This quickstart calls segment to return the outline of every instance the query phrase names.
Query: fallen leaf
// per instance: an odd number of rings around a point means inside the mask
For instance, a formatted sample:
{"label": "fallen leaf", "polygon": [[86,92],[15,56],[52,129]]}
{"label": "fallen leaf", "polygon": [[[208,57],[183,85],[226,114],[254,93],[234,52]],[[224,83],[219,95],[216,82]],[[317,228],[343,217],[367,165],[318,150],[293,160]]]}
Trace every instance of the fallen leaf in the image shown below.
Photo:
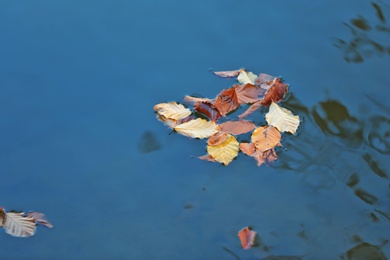
{"label": "fallen leaf", "polygon": [[245,70],[241,70],[238,76],[237,77],[238,82],[239,82],[244,85],[249,83],[250,84],[254,85],[257,78],[257,76],[251,72],[246,72]]}
{"label": "fallen leaf", "polygon": [[1,208],[0,206],[0,228],[3,227],[4,215],[4,208]]}
{"label": "fallen leaf", "polygon": [[186,108],[181,104],[179,104],[175,102],[171,102],[167,103],[161,103],[154,106],[154,109],[157,114],[162,116],[168,119],[177,120],[183,119],[191,114],[191,111],[187,108]]}
{"label": "fallen leaf", "polygon": [[35,234],[36,226],[34,219],[31,217],[25,217],[23,211],[22,213],[10,212],[6,212],[5,215],[4,219],[5,219],[3,226],[5,230],[5,232],[13,236],[18,237],[29,237],[34,235]]}
{"label": "fallen leaf", "polygon": [[249,229],[249,227],[245,227],[238,232],[238,236],[240,240],[242,248],[247,250],[251,248],[253,246],[256,234],[256,232],[252,230]]}
{"label": "fallen leaf", "polygon": [[36,224],[39,224],[45,226],[49,228],[52,228],[53,226],[47,219],[43,213],[35,212],[29,212],[25,215],[28,217],[29,217],[33,218]]}
{"label": "fallen leaf", "polygon": [[256,128],[253,132],[251,138],[252,143],[253,143],[258,151],[263,152],[274,147],[279,144],[281,138],[281,134],[280,133],[276,128],[271,125],[269,126],[264,126]]}
{"label": "fallen leaf", "polygon": [[254,153],[256,149],[253,143],[245,143],[241,142],[239,146],[241,151],[245,154],[249,156],[250,156]]}
{"label": "fallen leaf", "polygon": [[206,155],[200,156],[198,157],[199,159],[208,161],[213,162],[218,162],[213,158],[212,157],[212,156],[208,154]]}
{"label": "fallen leaf", "polygon": [[213,146],[219,145],[223,143],[229,136],[228,132],[220,131],[214,134],[215,135],[210,136],[207,142],[208,145]]}
{"label": "fallen leaf", "polygon": [[254,85],[259,86],[265,90],[267,90],[271,87],[273,80],[274,82],[275,77],[267,74],[261,73],[257,78]]}
{"label": "fallen leaf", "polygon": [[258,86],[252,85],[253,84],[237,85],[239,84],[232,86],[235,90],[237,97],[238,103],[241,104],[253,103],[260,100],[263,96],[265,92],[265,90]]}
{"label": "fallen leaf", "polygon": [[178,125],[174,128],[175,131],[183,135],[193,138],[206,138],[214,134],[219,131],[219,127],[215,122],[206,120],[204,119],[198,118],[189,121],[185,123]]}
{"label": "fallen leaf", "polygon": [[218,162],[225,164],[223,165],[227,165],[237,156],[239,149],[239,144],[236,139],[233,135],[228,134],[228,136],[225,141],[217,145],[208,145],[207,148],[208,154]]}
{"label": "fallen leaf", "polygon": [[277,155],[274,149],[275,148],[273,148],[263,152],[257,150],[251,155],[250,156],[252,157],[257,161],[257,165],[260,166],[264,163],[265,163],[269,166],[271,166],[273,162],[277,160]]}
{"label": "fallen leaf", "polygon": [[225,78],[237,77],[239,74],[241,70],[232,70],[230,71],[223,71],[213,72],[216,76],[220,77]]}
{"label": "fallen leaf", "polygon": [[272,102],[270,106],[269,111],[266,115],[266,120],[269,125],[273,125],[274,126],[281,132],[289,132],[293,134],[295,133],[300,123],[300,121],[299,116],[293,115],[291,111],[287,109],[283,108],[276,104],[277,103]]}
{"label": "fallen leaf", "polygon": [[204,114],[206,116],[210,119],[215,122],[217,122],[221,116],[220,112],[210,103],[208,102],[196,102],[194,106],[194,109],[200,113]]}
{"label": "fallen leaf", "polygon": [[275,78],[271,86],[265,94],[262,100],[261,101],[262,105],[267,106],[268,106],[273,102],[277,102],[281,101],[284,97],[288,90],[288,85],[283,83],[280,79],[276,78]]}
{"label": "fallen leaf", "polygon": [[226,116],[226,114],[238,108],[240,106],[239,105],[236,93],[233,87],[226,90],[223,90],[217,97],[215,102],[214,103],[214,107],[218,109],[222,116]]}
{"label": "fallen leaf", "polygon": [[200,98],[189,96],[185,96],[184,100],[182,101],[189,104],[193,104],[192,105],[196,103],[196,102],[200,102],[213,103],[215,100],[207,98]]}
{"label": "fallen leaf", "polygon": [[234,135],[238,135],[249,132],[256,128],[255,124],[247,120],[241,120],[237,121],[227,121],[221,124],[220,123],[221,130],[229,133]]}

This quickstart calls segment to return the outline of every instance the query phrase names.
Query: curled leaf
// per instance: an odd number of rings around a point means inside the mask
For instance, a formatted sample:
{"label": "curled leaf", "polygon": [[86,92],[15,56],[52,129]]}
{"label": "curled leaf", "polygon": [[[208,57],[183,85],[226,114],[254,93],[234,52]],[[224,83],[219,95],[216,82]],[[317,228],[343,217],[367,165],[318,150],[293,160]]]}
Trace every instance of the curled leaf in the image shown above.
{"label": "curled leaf", "polygon": [[221,130],[229,133],[234,135],[238,135],[246,133],[251,131],[255,128],[256,128],[255,124],[247,120],[241,120],[237,121],[227,121],[221,124],[220,123]]}
{"label": "curled leaf", "polygon": [[175,131],[183,135],[193,138],[206,138],[214,134],[219,131],[219,126],[214,122],[205,120],[205,119],[198,118],[189,121],[185,123],[178,125],[174,128]]}
{"label": "curled leaf", "polygon": [[265,151],[274,147],[279,144],[281,138],[281,134],[280,133],[276,128],[271,125],[269,126],[264,126],[256,128],[253,133],[251,137],[251,140],[254,144],[257,150],[261,152],[265,152]]}
{"label": "curled leaf", "polygon": [[299,116],[293,115],[291,111],[287,109],[283,108],[276,104],[277,103],[272,102],[270,106],[269,111],[266,115],[266,120],[269,125],[273,125],[274,126],[281,132],[289,132],[293,134],[295,133],[300,123],[300,121]]}
{"label": "curled leaf", "polygon": [[233,87],[226,90],[224,90],[218,95],[214,104],[214,107],[218,109],[222,116],[226,116],[226,114],[238,108],[239,106],[238,99],[235,91]]}
{"label": "curled leaf", "polygon": [[206,116],[211,120],[215,122],[217,122],[221,116],[220,112],[210,103],[208,102],[196,102],[194,106],[194,109],[200,113],[204,114]]}
{"label": "curled leaf", "polygon": [[254,244],[256,233],[255,231],[249,229],[249,227],[245,227],[238,232],[238,236],[240,240],[242,248],[247,250],[251,248]]}
{"label": "curled leaf", "polygon": [[254,85],[257,78],[257,76],[251,72],[246,72],[245,70],[241,70],[237,78],[237,79],[240,83],[244,85],[249,83],[250,84]]}
{"label": "curled leaf", "polygon": [[22,213],[10,212],[6,212],[5,215],[4,219],[5,219],[3,226],[5,228],[5,232],[13,236],[18,237],[29,237],[34,235],[35,234],[36,226],[34,219],[31,217],[22,216],[24,215],[23,211]]}
{"label": "curled leaf", "polygon": [[263,106],[268,106],[273,102],[277,102],[281,101],[284,97],[288,90],[288,85],[281,82],[283,81],[279,80],[281,79],[275,78],[271,86],[266,93],[263,98],[261,102]]}
{"label": "curled leaf", "polygon": [[215,134],[209,137],[209,138],[207,142],[208,145],[213,146],[219,145],[223,143],[229,136],[228,132],[220,131]]}
{"label": "curled leaf", "polygon": [[213,72],[216,76],[220,77],[225,78],[237,77],[239,74],[241,70],[232,70],[230,71],[223,71]]}
{"label": "curled leaf", "polygon": [[212,156],[208,154],[205,155],[197,157],[202,160],[213,162],[217,162],[214,158],[210,157]]}
{"label": "curled leaf", "polygon": [[192,104],[192,105],[196,103],[197,102],[213,103],[214,101],[213,99],[205,98],[200,98],[189,96],[185,96],[184,100],[182,101],[185,102],[187,104]]}
{"label": "curled leaf", "polygon": [[177,120],[183,119],[191,114],[191,111],[187,108],[186,108],[181,104],[179,104],[175,102],[171,102],[167,103],[161,103],[154,106],[154,109],[157,114],[162,116],[168,119]]}
{"label": "curled leaf", "polygon": [[227,165],[237,156],[239,149],[239,144],[234,136],[233,136],[229,134],[228,135],[225,141],[217,145],[208,145],[207,148],[208,154],[210,154],[212,158],[216,160],[216,161],[225,164],[223,165]]}
{"label": "curled leaf", "polygon": [[53,226],[47,219],[43,213],[35,212],[29,212],[25,215],[28,217],[30,217],[34,219],[35,223],[41,225],[45,226],[49,228],[52,228]]}

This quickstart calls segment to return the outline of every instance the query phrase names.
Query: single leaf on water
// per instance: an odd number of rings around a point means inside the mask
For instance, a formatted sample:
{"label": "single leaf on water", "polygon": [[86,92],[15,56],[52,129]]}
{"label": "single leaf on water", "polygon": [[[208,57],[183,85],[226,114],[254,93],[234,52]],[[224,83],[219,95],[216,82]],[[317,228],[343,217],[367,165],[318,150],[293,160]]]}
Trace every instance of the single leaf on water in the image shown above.
{"label": "single leaf on water", "polygon": [[295,115],[293,115],[291,111],[287,109],[281,107],[277,104],[273,102],[272,102],[270,106],[269,111],[266,115],[266,120],[268,124],[273,126],[277,128],[280,132],[289,132],[293,134],[295,133],[300,123],[300,121],[299,116]]}
{"label": "single leaf on water", "polygon": [[208,145],[207,148],[208,154],[218,162],[225,164],[223,165],[227,165],[237,156],[239,149],[239,144],[235,137],[232,135],[228,134],[228,136],[225,141],[217,145]]}
{"label": "single leaf on water", "polygon": [[230,71],[223,71],[213,72],[216,76],[220,77],[225,78],[237,77],[239,74],[241,70],[232,70]]}
{"label": "single leaf on water", "polygon": [[239,82],[239,83],[244,85],[249,83],[250,84],[254,85],[257,78],[257,76],[251,72],[246,72],[245,70],[241,70],[237,78],[237,79]]}
{"label": "single leaf on water", "polygon": [[252,85],[253,84],[237,85],[239,84],[232,86],[235,90],[237,97],[239,105],[240,104],[254,103],[255,102],[261,100],[265,92],[265,90],[258,86]]}
{"label": "single leaf on water", "polygon": [[34,235],[35,234],[36,226],[34,219],[31,217],[23,217],[24,213],[8,212],[6,213],[5,214],[5,220],[4,224],[5,232],[13,236],[18,237],[29,237]]}
{"label": "single leaf on water", "polygon": [[238,232],[238,236],[240,240],[242,248],[247,250],[251,248],[254,244],[256,233],[255,231],[249,229],[249,227],[245,227]]}
{"label": "single leaf on water", "polygon": [[238,102],[237,96],[235,91],[233,87],[226,90],[224,90],[218,95],[214,104],[214,107],[218,109],[222,116],[226,116],[226,114],[238,108],[240,104]]}
{"label": "single leaf on water", "polygon": [[265,151],[274,147],[279,144],[281,138],[281,134],[280,133],[276,128],[271,125],[269,126],[264,126],[256,128],[252,134],[251,139],[252,143],[255,145],[256,149],[260,151],[261,152],[265,152]]}
{"label": "single leaf on water", "polygon": [[220,112],[210,103],[208,102],[196,102],[194,106],[194,109],[200,113],[201,113],[206,116],[211,120],[215,122],[217,122],[221,116]]}
{"label": "single leaf on water", "polygon": [[43,213],[35,212],[29,212],[25,215],[28,217],[30,217],[34,219],[35,223],[41,225],[45,226],[49,228],[52,228],[53,226],[47,219]]}
{"label": "single leaf on water", "polygon": [[154,106],[154,109],[158,115],[161,115],[168,119],[179,120],[184,118],[190,115],[191,113],[190,109],[186,108],[181,104],[179,104],[175,102],[171,102],[167,103],[161,103]]}
{"label": "single leaf on water", "polygon": [[273,102],[278,102],[282,100],[287,92],[288,92],[288,85],[283,83],[280,79],[276,78],[275,78],[271,86],[265,94],[261,102],[262,102],[262,105],[267,106],[268,106]]}
{"label": "single leaf on water", "polygon": [[256,128],[255,124],[247,120],[240,120],[238,121],[227,121],[221,124],[220,123],[221,130],[229,133],[234,135],[238,135],[246,133],[251,131]]}
{"label": "single leaf on water", "polygon": [[206,138],[214,134],[219,131],[219,127],[215,122],[206,120],[204,119],[198,118],[189,121],[185,123],[178,125],[174,128],[175,131],[183,135],[193,138]]}

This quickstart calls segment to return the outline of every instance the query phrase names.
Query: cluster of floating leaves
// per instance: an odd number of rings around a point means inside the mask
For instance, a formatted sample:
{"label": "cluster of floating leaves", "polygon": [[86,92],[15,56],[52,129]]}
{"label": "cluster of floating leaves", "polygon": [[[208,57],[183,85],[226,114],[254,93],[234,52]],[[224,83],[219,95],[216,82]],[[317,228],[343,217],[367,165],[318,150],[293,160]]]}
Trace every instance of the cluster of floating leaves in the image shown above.
{"label": "cluster of floating leaves", "polygon": [[29,237],[34,236],[36,229],[37,224],[45,226],[52,229],[53,226],[46,218],[44,214],[37,212],[30,212],[26,213],[22,212],[13,212],[15,211],[5,212],[4,208],[0,208],[0,228],[4,228],[6,233],[16,237]]}
{"label": "cluster of floating leaves", "polygon": [[[256,75],[243,69],[238,70],[214,72],[217,76],[225,78],[236,78],[238,83],[227,89],[220,92],[214,99],[186,96],[183,103],[193,106],[193,111],[181,104],[176,102],[161,103],[153,106],[158,119],[176,132],[191,138],[207,138],[207,154],[198,158],[228,165],[238,154],[240,150],[247,155],[253,157],[259,166],[265,163],[269,165],[277,159],[275,147],[280,146],[281,132],[295,133],[300,123],[299,116],[294,115],[291,111],[278,105],[288,91],[288,86],[279,78],[263,73]],[[270,107],[265,116],[268,125],[257,126],[251,121],[243,119],[262,107]],[[238,117],[236,121],[229,120],[228,115],[243,105],[250,105],[248,109]],[[251,143],[238,142],[236,136],[247,133],[252,131]],[[226,118],[225,122],[218,124],[219,118]],[[202,117],[195,117],[201,113]]]}

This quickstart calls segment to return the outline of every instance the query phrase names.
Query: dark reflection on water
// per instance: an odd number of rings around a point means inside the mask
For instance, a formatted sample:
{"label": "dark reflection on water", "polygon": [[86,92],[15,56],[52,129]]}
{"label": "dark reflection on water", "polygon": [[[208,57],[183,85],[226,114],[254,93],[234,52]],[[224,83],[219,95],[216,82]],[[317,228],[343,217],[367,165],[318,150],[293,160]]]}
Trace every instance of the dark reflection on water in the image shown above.
{"label": "dark reflection on water", "polygon": [[148,153],[161,149],[162,146],[161,145],[154,133],[150,131],[145,131],[142,135],[138,143],[137,147],[139,152],[142,153]]}
{"label": "dark reflection on water", "polygon": [[349,30],[352,35],[352,39],[346,40],[339,38],[334,38],[334,45],[342,51],[344,52],[344,58],[347,62],[356,63],[364,62],[364,60],[374,55],[382,56],[385,55],[390,55],[390,46],[389,41],[390,27],[387,23],[386,15],[390,10],[389,6],[379,2],[371,2],[372,9],[371,12],[375,12],[376,16],[376,20],[366,18],[362,15],[358,15],[358,17],[351,19],[349,23],[343,23]]}

